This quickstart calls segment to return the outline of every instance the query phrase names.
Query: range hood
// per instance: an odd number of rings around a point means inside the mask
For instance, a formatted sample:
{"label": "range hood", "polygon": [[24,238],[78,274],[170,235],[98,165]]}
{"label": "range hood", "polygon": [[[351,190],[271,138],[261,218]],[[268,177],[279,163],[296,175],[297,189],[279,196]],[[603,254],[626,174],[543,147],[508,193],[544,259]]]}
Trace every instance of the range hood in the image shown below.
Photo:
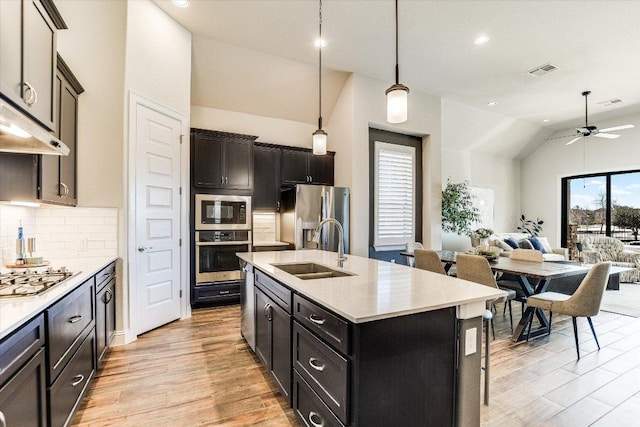
{"label": "range hood", "polygon": [[65,156],[69,154],[69,148],[61,141],[49,132],[5,101],[0,98],[0,151],[5,152],[54,155]]}

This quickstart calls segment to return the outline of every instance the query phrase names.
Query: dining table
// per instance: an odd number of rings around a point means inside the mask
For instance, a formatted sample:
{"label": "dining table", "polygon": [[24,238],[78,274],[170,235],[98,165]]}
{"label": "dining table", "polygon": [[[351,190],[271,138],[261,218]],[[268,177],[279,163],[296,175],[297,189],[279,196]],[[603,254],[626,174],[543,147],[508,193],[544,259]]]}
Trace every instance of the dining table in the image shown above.
{"label": "dining table", "polygon": [[[592,265],[572,263],[537,262],[518,260],[500,256],[490,260],[489,265],[494,273],[507,273],[516,277],[525,298],[546,291],[552,280],[577,275],[585,275],[590,269]],[[539,328],[531,330],[530,337],[535,337],[549,333],[550,323],[543,310],[536,310],[527,306],[513,333],[512,340],[516,342],[527,340],[527,331],[529,323],[533,321],[534,313],[540,324]],[[437,251],[447,273],[456,262],[457,251]],[[406,256],[411,256],[411,253],[402,253]]]}

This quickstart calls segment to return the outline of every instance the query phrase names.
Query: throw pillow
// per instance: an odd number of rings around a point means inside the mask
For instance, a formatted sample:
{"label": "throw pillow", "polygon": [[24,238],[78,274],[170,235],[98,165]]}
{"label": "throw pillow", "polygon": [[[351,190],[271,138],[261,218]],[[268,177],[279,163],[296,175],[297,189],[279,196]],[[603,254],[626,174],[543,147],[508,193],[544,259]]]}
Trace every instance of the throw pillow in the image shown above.
{"label": "throw pillow", "polygon": [[533,249],[540,251],[544,254],[545,253],[547,253],[542,245],[540,241],[537,237],[533,236],[528,239],[531,244],[533,247]]}
{"label": "throw pillow", "polygon": [[499,239],[497,239],[493,242],[495,245],[496,246],[504,251],[510,252],[511,251],[514,249],[510,245]]}
{"label": "throw pillow", "polygon": [[547,253],[552,253],[553,251],[553,250],[550,245],[547,238],[545,237],[539,237],[537,238],[542,246],[546,252]]}
{"label": "throw pillow", "polygon": [[517,243],[519,243],[519,247],[522,249],[534,249],[532,243],[527,239],[522,239]]}
{"label": "throw pillow", "polygon": [[513,249],[515,249],[519,248],[519,246],[518,242],[514,239],[510,237],[504,239],[504,242],[508,245]]}

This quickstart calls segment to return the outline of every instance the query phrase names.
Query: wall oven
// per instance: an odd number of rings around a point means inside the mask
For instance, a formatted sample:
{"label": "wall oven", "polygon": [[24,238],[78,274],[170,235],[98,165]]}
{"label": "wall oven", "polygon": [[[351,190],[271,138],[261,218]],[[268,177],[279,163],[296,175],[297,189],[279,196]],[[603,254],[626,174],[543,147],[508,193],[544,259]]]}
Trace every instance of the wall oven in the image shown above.
{"label": "wall oven", "polygon": [[195,199],[195,230],[251,230],[251,196],[245,196],[223,195],[201,194],[196,194]]}
{"label": "wall oven", "polygon": [[195,276],[196,286],[204,284],[212,284],[233,281],[239,281],[242,277],[239,259],[235,254],[239,252],[251,252],[251,230],[230,230],[228,231],[195,231]]}

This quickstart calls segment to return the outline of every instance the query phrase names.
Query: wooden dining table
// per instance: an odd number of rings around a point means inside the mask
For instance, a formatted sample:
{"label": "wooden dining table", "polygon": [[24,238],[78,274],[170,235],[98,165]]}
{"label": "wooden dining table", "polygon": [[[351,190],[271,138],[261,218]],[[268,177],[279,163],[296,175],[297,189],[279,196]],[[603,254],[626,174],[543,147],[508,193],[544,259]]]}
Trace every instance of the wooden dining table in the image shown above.
{"label": "wooden dining table", "polygon": [[[493,272],[507,273],[516,277],[526,298],[532,295],[545,292],[552,280],[577,275],[585,274],[591,269],[590,265],[569,264],[549,262],[537,262],[514,260],[508,257],[500,257],[489,263]],[[529,322],[533,321],[534,308],[527,307],[513,333],[512,340],[518,342],[526,339]],[[531,337],[547,334],[550,326],[549,321],[543,310],[535,310],[535,314],[540,323],[540,327],[531,331]],[[437,251],[444,265],[447,272],[456,262],[457,251]],[[404,253],[405,256],[411,256],[411,253]]]}

